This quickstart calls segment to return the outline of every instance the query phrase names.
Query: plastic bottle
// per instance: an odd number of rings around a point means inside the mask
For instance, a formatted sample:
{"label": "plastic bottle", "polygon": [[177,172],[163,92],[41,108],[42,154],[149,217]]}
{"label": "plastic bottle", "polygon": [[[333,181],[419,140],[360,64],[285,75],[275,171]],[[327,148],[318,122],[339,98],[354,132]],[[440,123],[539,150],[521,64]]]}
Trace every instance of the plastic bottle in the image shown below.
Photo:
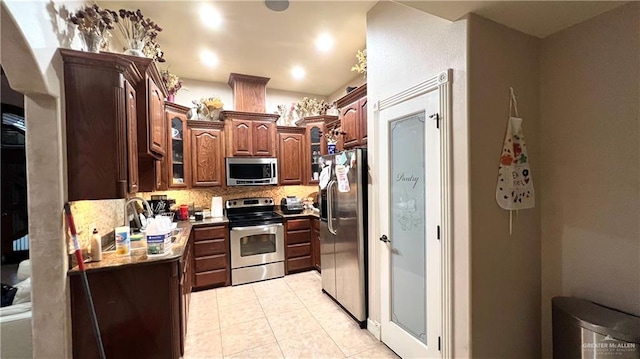
{"label": "plastic bottle", "polygon": [[102,260],[102,250],[101,237],[98,232],[97,228],[93,228],[93,233],[91,237],[91,255],[92,261],[98,261]]}
{"label": "plastic bottle", "polygon": [[116,251],[116,255],[121,256],[130,256],[130,226],[124,226],[122,227],[118,227],[115,229]]}

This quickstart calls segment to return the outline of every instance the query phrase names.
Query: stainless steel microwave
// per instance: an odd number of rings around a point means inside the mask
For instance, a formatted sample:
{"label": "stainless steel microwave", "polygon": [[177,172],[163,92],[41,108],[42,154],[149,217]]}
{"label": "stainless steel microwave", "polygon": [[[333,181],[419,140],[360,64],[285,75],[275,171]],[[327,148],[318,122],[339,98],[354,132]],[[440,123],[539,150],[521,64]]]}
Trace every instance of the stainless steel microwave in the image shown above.
{"label": "stainless steel microwave", "polygon": [[227,186],[245,186],[268,185],[278,185],[277,168],[277,158],[254,158],[226,157]]}

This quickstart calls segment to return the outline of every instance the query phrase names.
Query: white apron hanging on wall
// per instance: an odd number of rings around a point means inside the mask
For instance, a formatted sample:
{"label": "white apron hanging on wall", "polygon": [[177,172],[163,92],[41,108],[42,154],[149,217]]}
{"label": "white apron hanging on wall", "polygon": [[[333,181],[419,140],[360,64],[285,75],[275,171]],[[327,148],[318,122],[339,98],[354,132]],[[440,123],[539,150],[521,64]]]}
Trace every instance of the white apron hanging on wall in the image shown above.
{"label": "white apron hanging on wall", "polygon": [[[518,117],[517,104],[513,88],[510,88],[510,95],[509,118],[501,155],[499,163],[499,167],[496,191],[496,199],[499,206],[504,209],[510,211],[509,233],[512,234],[512,211],[516,210],[532,208],[535,206],[535,195],[532,176],[522,126],[523,119]],[[515,117],[511,117],[512,110],[515,110]]]}

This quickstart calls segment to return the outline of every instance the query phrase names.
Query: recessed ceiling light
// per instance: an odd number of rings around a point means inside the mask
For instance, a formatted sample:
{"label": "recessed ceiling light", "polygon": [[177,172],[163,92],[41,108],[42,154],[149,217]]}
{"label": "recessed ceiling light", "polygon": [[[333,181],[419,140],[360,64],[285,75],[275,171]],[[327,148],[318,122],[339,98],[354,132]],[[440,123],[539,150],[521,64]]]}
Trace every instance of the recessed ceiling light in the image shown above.
{"label": "recessed ceiling light", "polygon": [[317,50],[323,52],[330,50],[333,46],[334,42],[333,38],[329,35],[325,33],[318,36],[315,43]]}
{"label": "recessed ceiling light", "polygon": [[215,67],[218,63],[218,59],[216,55],[212,52],[208,50],[202,50],[200,54],[200,58],[202,62],[206,65],[210,67]]}
{"label": "recessed ceiling light", "polygon": [[212,6],[208,4],[203,4],[200,8],[200,17],[203,24],[207,27],[211,28],[216,29],[220,28],[223,20],[221,15],[219,11]]}
{"label": "recessed ceiling light", "polygon": [[270,10],[278,12],[286,10],[289,6],[289,1],[287,0],[265,0],[265,4]]}
{"label": "recessed ceiling light", "polygon": [[291,71],[291,74],[293,78],[299,80],[304,78],[306,73],[304,69],[300,66],[294,66]]}

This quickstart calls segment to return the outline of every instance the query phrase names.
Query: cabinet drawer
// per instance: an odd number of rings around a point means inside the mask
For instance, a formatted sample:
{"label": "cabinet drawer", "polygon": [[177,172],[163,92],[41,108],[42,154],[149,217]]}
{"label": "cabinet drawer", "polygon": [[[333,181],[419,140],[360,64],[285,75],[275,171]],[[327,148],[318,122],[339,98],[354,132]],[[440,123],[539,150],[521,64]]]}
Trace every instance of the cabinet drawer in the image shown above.
{"label": "cabinet drawer", "polygon": [[226,253],[226,245],[225,240],[223,237],[222,239],[202,240],[194,243],[194,250],[196,258],[216,254],[221,254]]}
{"label": "cabinet drawer", "polygon": [[309,229],[310,227],[309,219],[298,219],[294,220],[287,220],[286,223],[286,227],[287,231]]}
{"label": "cabinet drawer", "polygon": [[200,272],[219,269],[223,269],[227,268],[227,258],[226,254],[220,254],[218,255],[209,256],[195,259],[195,268],[196,272]]}
{"label": "cabinet drawer", "polygon": [[226,268],[221,270],[216,270],[199,273],[195,273],[195,287],[202,287],[215,285],[226,284],[229,271]]}
{"label": "cabinet drawer", "polygon": [[291,245],[287,246],[287,258],[292,258],[310,255],[311,251],[311,244],[309,243],[305,243],[301,244]]}
{"label": "cabinet drawer", "polygon": [[194,228],[194,237],[195,241],[210,239],[226,238],[227,234],[226,226],[216,226],[218,227]]}
{"label": "cabinet drawer", "polygon": [[303,256],[305,257],[300,257],[287,260],[287,266],[288,272],[311,269],[310,268],[312,267],[312,263],[311,256]]}
{"label": "cabinet drawer", "polygon": [[302,243],[309,242],[311,237],[310,236],[310,230],[301,230],[303,231],[287,232],[286,237],[287,246],[288,245]]}

